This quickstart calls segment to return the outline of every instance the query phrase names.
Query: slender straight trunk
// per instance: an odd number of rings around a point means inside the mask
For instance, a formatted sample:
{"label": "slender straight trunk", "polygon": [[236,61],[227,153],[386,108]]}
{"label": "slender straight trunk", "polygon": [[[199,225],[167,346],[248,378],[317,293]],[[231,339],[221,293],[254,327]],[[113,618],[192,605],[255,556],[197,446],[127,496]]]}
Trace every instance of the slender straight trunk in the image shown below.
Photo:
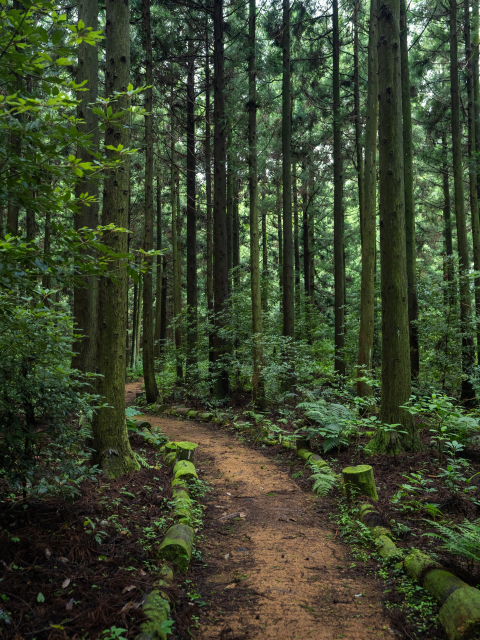
{"label": "slender straight trunk", "polygon": [[333,0],[333,63],[332,67],[333,77],[333,149],[334,171],[334,317],[335,327],[334,331],[335,349],[335,372],[340,375],[345,375],[344,348],[344,335],[345,313],[344,307],[345,287],[344,254],[344,230],[343,207],[343,170],[342,163],[340,107],[340,73],[339,69],[340,57],[340,49],[338,15],[338,0]]}
{"label": "slender straight trunk", "polygon": [[[474,108],[475,130],[475,147],[477,158],[480,153],[480,90],[479,75],[480,71],[479,66],[479,0],[472,0],[471,27],[472,61],[473,94]],[[477,162],[477,201],[480,200],[480,166]]]}
{"label": "slender straight trunk", "polygon": [[182,276],[182,227],[183,221],[180,198],[180,172],[177,170],[176,179],[176,187],[177,205],[176,209],[177,231],[177,254],[178,292],[179,298],[178,305],[179,313],[181,313],[183,308],[183,299]]}
{"label": "slender straight trunk", "polygon": [[451,209],[450,198],[449,175],[449,169],[447,149],[447,132],[445,126],[442,131],[443,162],[442,165],[443,187],[444,205],[443,209],[444,227],[445,257],[445,279],[449,282],[446,293],[446,302],[451,307],[455,306],[454,281],[455,279],[453,257],[453,243],[452,232]]}
{"label": "slender straight trunk", "polygon": [[170,176],[171,198],[171,220],[172,242],[172,270],[173,290],[172,294],[173,300],[173,318],[175,323],[174,330],[174,338],[176,353],[176,368],[177,382],[181,383],[183,376],[183,371],[181,357],[181,328],[178,326],[181,302],[181,297],[178,263],[180,259],[178,251],[178,241],[177,237],[178,233],[177,216],[176,174],[175,157],[174,118],[173,113],[173,91],[172,94],[171,134],[171,146],[170,150],[171,160],[171,172]]}
{"label": "slender straight trunk", "polygon": [[310,273],[309,275],[310,263],[309,230],[308,203],[308,185],[305,185],[302,196],[302,212],[303,216],[302,221],[302,231],[304,267],[304,288],[306,297],[309,298],[310,286]]}
{"label": "slender straight trunk", "polygon": [[[126,316],[128,285],[126,267],[119,262],[112,264],[117,276],[115,281],[105,278],[101,279],[99,289],[99,319],[97,369],[101,376],[98,382],[98,392],[108,406],[97,411],[93,421],[93,463],[97,465],[111,478],[140,468],[130,446],[125,417],[125,395],[124,390],[126,367]],[[111,0],[106,6],[106,51],[105,94],[113,98],[115,92],[126,92],[130,81],[130,10],[128,0]],[[102,222],[105,226],[111,224],[125,228],[128,222],[130,164],[127,156],[120,165],[108,173],[104,182]],[[105,153],[108,159],[118,158],[118,154],[107,146],[128,148],[130,141],[129,114],[125,111],[116,121],[117,126],[108,125],[105,136]],[[127,233],[111,233],[104,241],[113,252],[124,254],[127,249]],[[125,110],[128,105],[127,96],[116,96],[111,105],[113,113]]]}
{"label": "slender straight trunk", "polygon": [[463,401],[473,401],[475,394],[469,377],[474,361],[474,355],[473,340],[470,334],[471,308],[470,286],[467,276],[469,265],[469,255],[464,200],[462,150],[462,143],[460,123],[460,116],[457,39],[457,7],[456,0],[450,0],[450,74],[451,96],[452,140],[454,196],[459,263],[460,293],[460,317],[462,337],[462,370],[464,377],[461,396]]}
{"label": "slender straight trunk", "polygon": [[400,43],[402,98],[403,131],[404,170],[406,245],[409,329],[411,379],[417,379],[419,375],[420,359],[419,361],[418,320],[418,310],[416,264],[415,231],[415,219],[413,185],[413,148],[409,68],[407,14],[406,0],[400,0]]}
{"label": "slender straight trunk", "polygon": [[[240,186],[240,180],[236,178],[234,186],[233,212],[232,237],[232,265],[234,269],[238,267],[240,263],[240,239],[239,216]],[[237,269],[234,280],[237,286],[239,281],[239,274]]]}
{"label": "slender straight trunk", "polygon": [[140,351],[142,331],[142,321],[143,299],[143,280],[144,276],[140,273],[139,277],[138,292],[137,305],[136,328],[135,330],[136,332],[135,344],[136,348],[135,361],[138,365],[140,358]]}
{"label": "slender straight trunk", "polygon": [[[480,271],[480,226],[478,205],[477,182],[477,173],[475,153],[476,153],[475,101],[473,75],[473,56],[472,37],[470,21],[470,0],[464,0],[464,28],[467,84],[468,108],[468,146],[469,168],[469,185],[471,218],[473,253],[473,261],[475,271]],[[480,278],[475,278],[475,312],[477,340],[477,353],[480,354]]]}
{"label": "slender straight trunk", "polygon": [[[368,86],[366,112],[365,143],[364,196],[363,218],[361,219],[362,255],[360,317],[358,364],[357,374],[358,378],[371,375],[373,366],[374,326],[374,294],[376,251],[376,178],[377,119],[378,113],[378,56],[377,52],[378,36],[377,0],[371,0],[370,11],[368,53]],[[373,396],[372,387],[359,379],[357,383],[357,395],[361,397],[368,397]]]}
{"label": "slender straight trunk", "polygon": [[[154,345],[154,357],[158,359],[162,350],[162,344],[161,340],[162,330],[162,302],[163,274],[163,263],[164,257],[157,254],[156,263],[156,289],[155,320]],[[156,201],[157,223],[156,250],[162,251],[162,221],[161,198],[161,186],[160,173],[158,173],[156,187]]]}
{"label": "slender straight trunk", "polygon": [[[20,208],[15,199],[10,197],[7,207],[7,231],[14,236],[18,236],[19,232],[19,214]],[[21,151],[21,137],[18,131],[12,130],[9,137],[9,151],[12,158],[20,157]],[[16,163],[11,161],[10,163],[9,176],[14,183],[18,172],[17,171]],[[19,115],[14,117],[20,122],[21,117]]]}
{"label": "slender straight trunk", "polygon": [[[73,316],[76,323],[76,331],[84,337],[73,344],[72,349],[75,353],[72,359],[72,367],[84,373],[96,371],[97,331],[98,279],[94,277],[83,277],[81,284],[74,286]],[[98,152],[100,141],[100,132],[98,126],[98,117],[88,105],[96,101],[98,93],[98,48],[82,42],[78,50],[78,68],[76,82],[80,84],[86,80],[85,90],[78,93],[77,98],[80,101],[77,108],[77,117],[84,121],[77,124],[78,132],[91,135],[90,143],[92,152]],[[94,230],[99,223],[98,181],[85,175],[75,186],[75,194],[77,198],[86,192],[95,199],[89,206],[79,205],[79,211],[74,217],[74,225],[76,230],[86,227]],[[98,30],[98,0],[81,0],[78,6],[78,19],[83,21],[86,27],[91,27],[94,31]],[[84,162],[92,161],[92,157],[88,149],[79,146],[76,156]]]}
{"label": "slender straight trunk", "polygon": [[297,174],[297,165],[295,161],[293,163],[293,205],[294,247],[294,257],[295,291],[295,302],[298,310],[300,306],[300,270],[301,272],[300,263],[299,238],[299,228],[298,205]]}
{"label": "slender straight trunk", "polygon": [[[227,342],[220,332],[225,323],[224,315],[227,309],[228,293],[227,217],[226,212],[227,205],[226,182],[226,142],[227,126],[225,115],[224,29],[223,8],[223,0],[214,0],[213,5],[214,31],[214,179],[214,207],[213,211],[214,225],[214,263],[215,269],[214,292],[214,306],[216,326],[215,343],[215,360],[221,360],[227,351]],[[221,362],[216,385],[216,394],[218,398],[225,398],[229,392],[229,383],[227,367]]]}
{"label": "slender straight trunk", "polygon": [[229,280],[229,294],[231,291],[231,270],[233,266],[233,211],[234,189],[234,171],[233,166],[232,131],[231,125],[230,121],[228,125],[227,144],[227,183],[226,187],[227,199],[226,217],[227,227],[227,253]]}
{"label": "slender straight trunk", "polygon": [[197,363],[196,349],[197,345],[197,259],[196,250],[197,240],[196,236],[197,224],[196,197],[196,166],[195,143],[195,64],[194,41],[189,38],[189,51],[187,86],[187,297],[188,315],[187,338],[187,372],[192,376]]}
{"label": "slender straight trunk", "polygon": [[168,263],[166,255],[163,258],[162,280],[161,303],[161,322],[160,341],[161,349],[162,351],[165,344],[167,334],[167,305],[168,283],[168,276],[167,267]]}
{"label": "slender straight trunk", "polygon": [[277,220],[278,242],[278,274],[279,282],[280,304],[283,309],[283,278],[284,274],[283,269],[283,258],[284,254],[283,243],[282,218],[282,204],[281,187],[280,182],[277,182]]}
{"label": "slender straight trunk", "polygon": [[[207,267],[206,272],[207,281],[206,285],[207,289],[207,306],[209,317],[209,324],[211,324],[214,307],[214,290],[213,267],[213,214],[211,188],[211,132],[210,117],[211,113],[210,106],[210,61],[209,50],[208,31],[207,29],[206,43],[205,47],[206,51],[205,78],[205,152],[206,174],[206,219],[207,223],[206,252]],[[209,365],[211,373],[214,360],[214,332],[209,330]]]}
{"label": "slender straight trunk", "polygon": [[267,279],[268,273],[268,257],[267,234],[267,214],[264,201],[265,197],[265,191],[262,189],[262,205],[261,209],[262,211],[261,215],[262,227],[262,279],[262,310],[267,312],[268,304],[268,283]]}
{"label": "slender straight trunk", "polygon": [[257,148],[256,118],[257,114],[256,75],[256,57],[255,53],[256,41],[256,5],[255,0],[249,0],[249,53],[248,64],[249,98],[248,106],[249,116],[249,184],[250,242],[250,262],[252,313],[253,355],[252,400],[260,408],[265,408],[265,395],[264,382],[262,374],[263,358],[263,333],[260,267],[259,230],[258,207]]}
{"label": "slender straight trunk", "polygon": [[[382,312],[382,389],[380,419],[382,423],[391,424],[401,423],[407,432],[404,443],[408,449],[416,449],[419,445],[419,437],[413,426],[412,416],[400,407],[410,398],[411,390],[407,288],[404,187],[401,74],[401,66],[399,53],[400,37],[400,0],[385,0],[379,11],[378,75],[379,81],[379,165],[381,288]],[[394,442],[380,430],[371,442],[373,448],[383,452],[399,450],[400,442]]]}
{"label": "slender straight trunk", "polygon": [[134,281],[133,302],[132,327],[132,336],[131,341],[132,341],[130,357],[130,367],[133,369],[136,365],[136,356],[137,348],[136,350],[137,327],[138,299],[138,285]]}
{"label": "slender straight trunk", "polygon": [[[359,212],[360,222],[364,217],[364,172],[363,153],[361,139],[362,129],[361,125],[360,104],[359,69],[359,27],[358,22],[359,18],[358,14],[359,10],[360,0],[355,0],[353,17],[354,35],[354,45],[353,49],[354,57],[354,109],[355,131],[355,142],[357,169],[358,191]],[[360,223],[361,236],[362,238],[362,227]]]}
{"label": "slender straight trunk", "polygon": [[[49,209],[47,209],[45,220],[44,246],[43,252],[45,256],[49,256],[51,249],[51,213]],[[51,277],[48,273],[42,277],[42,287],[45,289],[50,289],[51,283]]]}
{"label": "slender straight trunk", "polygon": [[[153,229],[154,225],[154,207],[153,184],[154,162],[153,135],[153,62],[150,0],[142,0],[142,13],[145,42],[145,66],[146,70],[145,79],[147,87],[145,91],[145,109],[147,113],[145,117],[145,186],[144,237],[144,251],[151,251],[154,247]],[[144,300],[143,309],[143,368],[146,399],[149,404],[154,403],[158,396],[158,389],[155,377],[154,354],[154,328],[153,305],[153,258],[147,256],[146,261],[147,269],[143,276],[143,296]]]}
{"label": "slender straight trunk", "polygon": [[308,234],[309,256],[309,271],[308,269],[309,276],[308,291],[309,301],[312,306],[310,311],[313,311],[314,297],[314,274],[315,276],[314,264],[315,250],[314,252],[315,242],[314,207],[313,202],[315,191],[315,173],[313,167],[310,170],[309,186],[310,188],[310,195],[308,213]]}
{"label": "slender straight trunk", "polygon": [[[282,98],[282,130],[283,196],[283,336],[293,340],[295,319],[294,308],[294,256],[292,218],[292,160],[291,145],[292,131],[291,108],[291,76],[290,53],[290,7],[289,0],[283,0],[283,35],[282,39],[283,51]],[[294,384],[292,368],[291,377],[287,382],[290,387]]]}
{"label": "slender straight trunk", "polygon": [[[27,241],[31,241],[35,239],[36,235],[37,227],[36,228],[35,210],[32,208],[26,208],[26,231]],[[35,199],[36,195],[35,191],[33,191],[33,198]]]}

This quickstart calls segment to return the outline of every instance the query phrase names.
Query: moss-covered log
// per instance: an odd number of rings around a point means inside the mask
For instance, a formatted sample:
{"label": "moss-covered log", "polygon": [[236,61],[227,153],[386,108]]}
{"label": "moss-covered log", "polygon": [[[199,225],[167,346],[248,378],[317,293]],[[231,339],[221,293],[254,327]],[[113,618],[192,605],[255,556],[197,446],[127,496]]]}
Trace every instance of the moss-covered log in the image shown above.
{"label": "moss-covered log", "polygon": [[158,557],[163,560],[171,561],[179,570],[186,571],[188,568],[192,553],[194,534],[193,528],[184,524],[176,524],[169,529],[158,551]]}
{"label": "moss-covered log", "polygon": [[186,524],[190,524],[191,520],[192,502],[187,492],[182,488],[174,487],[172,494],[174,502],[174,515],[177,520],[181,523]]}
{"label": "moss-covered log", "polygon": [[306,449],[298,449],[296,454],[306,462],[310,460],[310,459],[314,454],[310,451]]}
{"label": "moss-covered log", "polygon": [[441,568],[441,566],[430,556],[420,551],[415,549],[406,556],[404,560],[404,565],[406,573],[413,579],[419,582],[423,586],[424,579],[427,572],[433,569]]}
{"label": "moss-covered log", "polygon": [[187,491],[188,487],[187,483],[184,479],[180,477],[181,478],[175,479],[173,480],[171,484],[172,488],[179,488],[183,489]]}
{"label": "moss-covered log", "polygon": [[156,589],[147,596],[143,606],[143,612],[146,614],[147,620],[141,624],[140,628],[141,632],[136,638],[136,640],[167,640],[167,632],[162,627],[163,622],[170,619],[170,606],[167,594],[160,589],[163,587],[169,587],[173,582],[173,571],[168,565],[164,565],[159,573],[159,580],[155,583]]}
{"label": "moss-covered log", "polygon": [[191,462],[184,460],[179,460],[175,465],[173,470],[174,478],[177,479],[181,478],[185,480],[197,479],[198,477],[194,466]]}
{"label": "moss-covered log", "polygon": [[166,453],[164,457],[164,462],[169,465],[171,465],[175,464],[176,458],[176,452],[168,452],[170,453]]}
{"label": "moss-covered log", "polygon": [[188,416],[188,413],[193,410],[191,408],[181,407],[175,407],[175,410],[177,414],[181,415]]}
{"label": "moss-covered log", "polygon": [[389,560],[393,558],[397,558],[401,557],[401,551],[397,548],[395,544],[388,535],[383,534],[377,537],[375,541],[379,554],[384,560]]}
{"label": "moss-covered log", "polygon": [[177,461],[181,460],[185,460],[193,462],[198,445],[194,443],[186,441],[182,441],[180,442],[175,442],[176,448],[176,457]]}
{"label": "moss-covered log", "polygon": [[197,417],[197,414],[198,416],[200,412],[199,412],[195,410],[190,410],[187,415],[187,417],[193,419]]}
{"label": "moss-covered log", "polygon": [[146,420],[140,419],[135,419],[134,422],[137,429],[138,430],[143,430],[145,429],[149,431],[153,428],[152,427],[151,423]]}
{"label": "moss-covered log", "polygon": [[454,592],[446,601],[441,608],[439,614],[439,619],[446,633],[449,640],[476,640],[480,634],[480,591],[472,587],[465,587]]}
{"label": "moss-covered log", "polygon": [[205,422],[211,421],[215,414],[206,412],[205,413],[201,413],[197,415],[197,419],[199,419]]}
{"label": "moss-covered log", "polygon": [[351,502],[355,498],[359,496],[366,496],[378,501],[378,496],[375,484],[372,467],[369,465],[357,465],[359,466],[348,467],[342,470],[347,499]]}
{"label": "moss-covered log", "polygon": [[450,572],[442,568],[436,568],[429,571],[425,576],[423,583],[424,588],[442,604],[456,591],[468,586],[467,584]]}

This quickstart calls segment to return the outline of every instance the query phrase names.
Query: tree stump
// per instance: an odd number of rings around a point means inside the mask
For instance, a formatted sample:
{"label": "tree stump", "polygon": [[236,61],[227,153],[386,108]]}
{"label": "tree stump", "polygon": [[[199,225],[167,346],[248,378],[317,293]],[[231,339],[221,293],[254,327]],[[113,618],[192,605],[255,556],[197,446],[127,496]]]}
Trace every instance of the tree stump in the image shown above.
{"label": "tree stump", "polygon": [[369,497],[377,501],[378,497],[374,479],[373,470],[370,465],[357,465],[359,466],[348,467],[342,470],[346,495],[349,502],[360,495]]}
{"label": "tree stump", "polygon": [[197,450],[198,445],[194,443],[186,441],[180,442],[175,442],[176,448],[176,461],[185,460],[193,462],[195,458],[196,448]]}

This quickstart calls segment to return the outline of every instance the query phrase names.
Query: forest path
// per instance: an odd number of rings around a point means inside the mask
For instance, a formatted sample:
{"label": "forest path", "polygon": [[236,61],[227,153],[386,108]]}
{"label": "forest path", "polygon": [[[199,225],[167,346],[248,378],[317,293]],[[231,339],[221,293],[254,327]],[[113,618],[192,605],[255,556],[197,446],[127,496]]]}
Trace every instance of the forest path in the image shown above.
{"label": "forest path", "polygon": [[[214,490],[205,497],[204,538],[198,545],[207,568],[194,569],[195,588],[199,589],[198,574],[202,576],[201,596],[211,604],[201,610],[200,629],[194,636],[207,640],[271,638],[281,640],[318,638],[325,639],[367,640],[393,637],[381,605],[381,584],[372,577],[355,571],[347,557],[347,546],[336,538],[336,530],[321,511],[322,499],[301,490],[286,472],[281,470],[273,460],[246,446],[217,426],[148,415],[151,425],[158,427],[172,440],[187,440],[199,444],[197,463],[199,477],[208,481]],[[126,384],[126,403],[133,403],[142,383]],[[242,512],[241,518],[218,521],[222,516]]]}

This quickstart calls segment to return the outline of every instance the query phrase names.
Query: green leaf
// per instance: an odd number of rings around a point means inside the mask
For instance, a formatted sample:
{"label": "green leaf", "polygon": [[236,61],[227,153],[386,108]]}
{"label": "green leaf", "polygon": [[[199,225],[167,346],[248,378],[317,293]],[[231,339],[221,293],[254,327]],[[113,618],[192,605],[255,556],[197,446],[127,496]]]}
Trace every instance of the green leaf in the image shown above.
{"label": "green leaf", "polygon": [[37,596],[37,602],[42,603],[46,600],[45,599],[44,595],[40,592]]}

